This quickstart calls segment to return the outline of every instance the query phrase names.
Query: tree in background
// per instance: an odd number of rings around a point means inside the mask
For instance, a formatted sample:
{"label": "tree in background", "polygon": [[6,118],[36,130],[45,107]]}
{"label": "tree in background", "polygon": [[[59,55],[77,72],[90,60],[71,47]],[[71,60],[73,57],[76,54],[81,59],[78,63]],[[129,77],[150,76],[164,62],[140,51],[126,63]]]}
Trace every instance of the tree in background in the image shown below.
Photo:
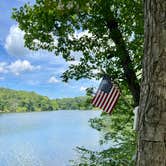
{"label": "tree in background", "polygon": [[138,139],[137,162],[137,166],[166,166],[166,0],[160,0],[157,1],[153,0],[146,0],[144,5],[145,25],[145,37],[144,49],[143,72],[143,76],[142,81],[141,92],[139,118],[139,135]]}
{"label": "tree in background", "polygon": [[56,100],[50,100],[48,97],[42,96],[33,92],[19,91],[4,88],[0,88],[0,112],[23,112],[42,111],[50,111],[59,109],[58,102],[57,104]]}
{"label": "tree in background", "polygon": [[[140,0],[135,1],[131,0],[103,0],[66,0],[62,1],[46,0],[36,0],[36,4],[32,5],[26,4],[19,9],[14,9],[13,18],[19,23],[19,27],[25,32],[25,45],[32,50],[45,49],[53,52],[57,55],[62,55],[65,60],[71,62],[71,64],[66,72],[63,73],[63,80],[66,81],[71,78],[77,79],[86,78],[101,78],[100,70],[109,75],[112,79],[116,79],[123,85],[128,87],[133,97],[135,106],[139,105],[139,97],[140,91],[139,80],[137,76],[140,72],[141,68],[141,63],[143,39],[143,22],[142,1]],[[77,51],[77,55],[72,53]]]}
{"label": "tree in background", "polygon": [[36,92],[18,91],[5,88],[0,88],[0,112],[26,112],[41,111],[45,111],[64,110],[89,110],[93,109],[93,106],[88,102],[87,104],[87,100],[89,100],[89,97],[85,96],[78,97],[72,98],[52,99],[52,100],[45,96],[40,95],[35,93]]}

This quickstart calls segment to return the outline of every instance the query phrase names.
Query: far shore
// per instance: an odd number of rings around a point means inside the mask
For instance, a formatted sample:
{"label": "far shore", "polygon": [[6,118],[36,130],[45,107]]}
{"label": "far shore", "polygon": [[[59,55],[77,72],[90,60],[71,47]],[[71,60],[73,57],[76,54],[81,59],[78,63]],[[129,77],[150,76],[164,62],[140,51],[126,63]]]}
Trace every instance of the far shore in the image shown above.
{"label": "far shore", "polygon": [[91,110],[58,110],[44,111],[38,111],[24,112],[4,112],[0,110],[0,114],[4,114],[5,113],[6,114],[7,113],[11,114],[9,113],[33,113],[46,112],[54,112],[59,111],[57,112],[62,111],[68,111],[66,112],[75,111],[86,111],[84,112],[89,111],[98,111],[100,110],[93,109]]}

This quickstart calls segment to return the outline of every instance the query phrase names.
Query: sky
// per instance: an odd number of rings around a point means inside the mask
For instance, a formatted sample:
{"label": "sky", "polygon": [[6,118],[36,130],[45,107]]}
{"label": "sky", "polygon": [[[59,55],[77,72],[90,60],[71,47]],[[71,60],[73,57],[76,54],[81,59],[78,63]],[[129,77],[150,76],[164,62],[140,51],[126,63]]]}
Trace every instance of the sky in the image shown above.
{"label": "sky", "polygon": [[[69,66],[68,62],[65,62],[62,57],[55,56],[53,53],[49,53],[46,51],[42,50],[34,52],[24,47],[24,38],[23,40],[24,33],[18,28],[18,24],[15,20],[11,19],[12,8],[17,8],[29,0],[1,0],[0,7],[0,87],[8,88],[18,90],[33,91],[39,94],[46,96],[50,98],[57,98],[72,97],[81,96],[85,95],[85,89],[89,87],[97,87],[98,81],[94,80],[82,79],[78,81],[71,80],[67,83],[62,82],[60,77],[62,74]],[[33,3],[33,0],[30,1]],[[79,33],[82,35],[82,32]]]}

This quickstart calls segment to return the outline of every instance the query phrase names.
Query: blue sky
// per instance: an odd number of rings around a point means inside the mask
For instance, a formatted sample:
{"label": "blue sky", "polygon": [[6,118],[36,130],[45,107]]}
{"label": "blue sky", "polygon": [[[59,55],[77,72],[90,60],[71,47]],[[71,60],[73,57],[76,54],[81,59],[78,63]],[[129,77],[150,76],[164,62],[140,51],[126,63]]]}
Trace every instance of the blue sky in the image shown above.
{"label": "blue sky", "polygon": [[12,8],[21,6],[28,1],[24,0],[1,0],[0,7],[0,26],[1,24],[0,33],[0,87],[4,87],[18,90],[35,91],[35,92],[51,98],[55,98],[72,97],[85,95],[85,89],[92,86],[95,87],[98,85],[98,81],[92,80],[83,79],[78,81],[71,80],[67,83],[62,83],[60,76],[67,68],[69,64],[60,57],[58,57],[52,54],[42,50],[35,52],[31,51],[24,47],[24,42],[23,37],[24,33],[18,28],[17,24],[11,17]]}

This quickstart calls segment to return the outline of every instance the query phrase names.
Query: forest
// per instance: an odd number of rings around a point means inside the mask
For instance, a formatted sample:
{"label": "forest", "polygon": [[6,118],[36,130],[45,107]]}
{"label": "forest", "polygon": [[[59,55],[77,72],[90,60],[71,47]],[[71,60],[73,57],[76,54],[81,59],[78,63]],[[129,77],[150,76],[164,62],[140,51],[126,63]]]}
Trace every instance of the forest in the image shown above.
{"label": "forest", "polygon": [[85,110],[92,109],[92,105],[88,104],[88,97],[85,96],[81,97],[70,98],[54,99],[49,99],[48,97],[37,94],[34,92],[18,91],[10,89],[4,88],[0,88],[0,112],[25,112],[40,111],[44,111],[63,110]]}

